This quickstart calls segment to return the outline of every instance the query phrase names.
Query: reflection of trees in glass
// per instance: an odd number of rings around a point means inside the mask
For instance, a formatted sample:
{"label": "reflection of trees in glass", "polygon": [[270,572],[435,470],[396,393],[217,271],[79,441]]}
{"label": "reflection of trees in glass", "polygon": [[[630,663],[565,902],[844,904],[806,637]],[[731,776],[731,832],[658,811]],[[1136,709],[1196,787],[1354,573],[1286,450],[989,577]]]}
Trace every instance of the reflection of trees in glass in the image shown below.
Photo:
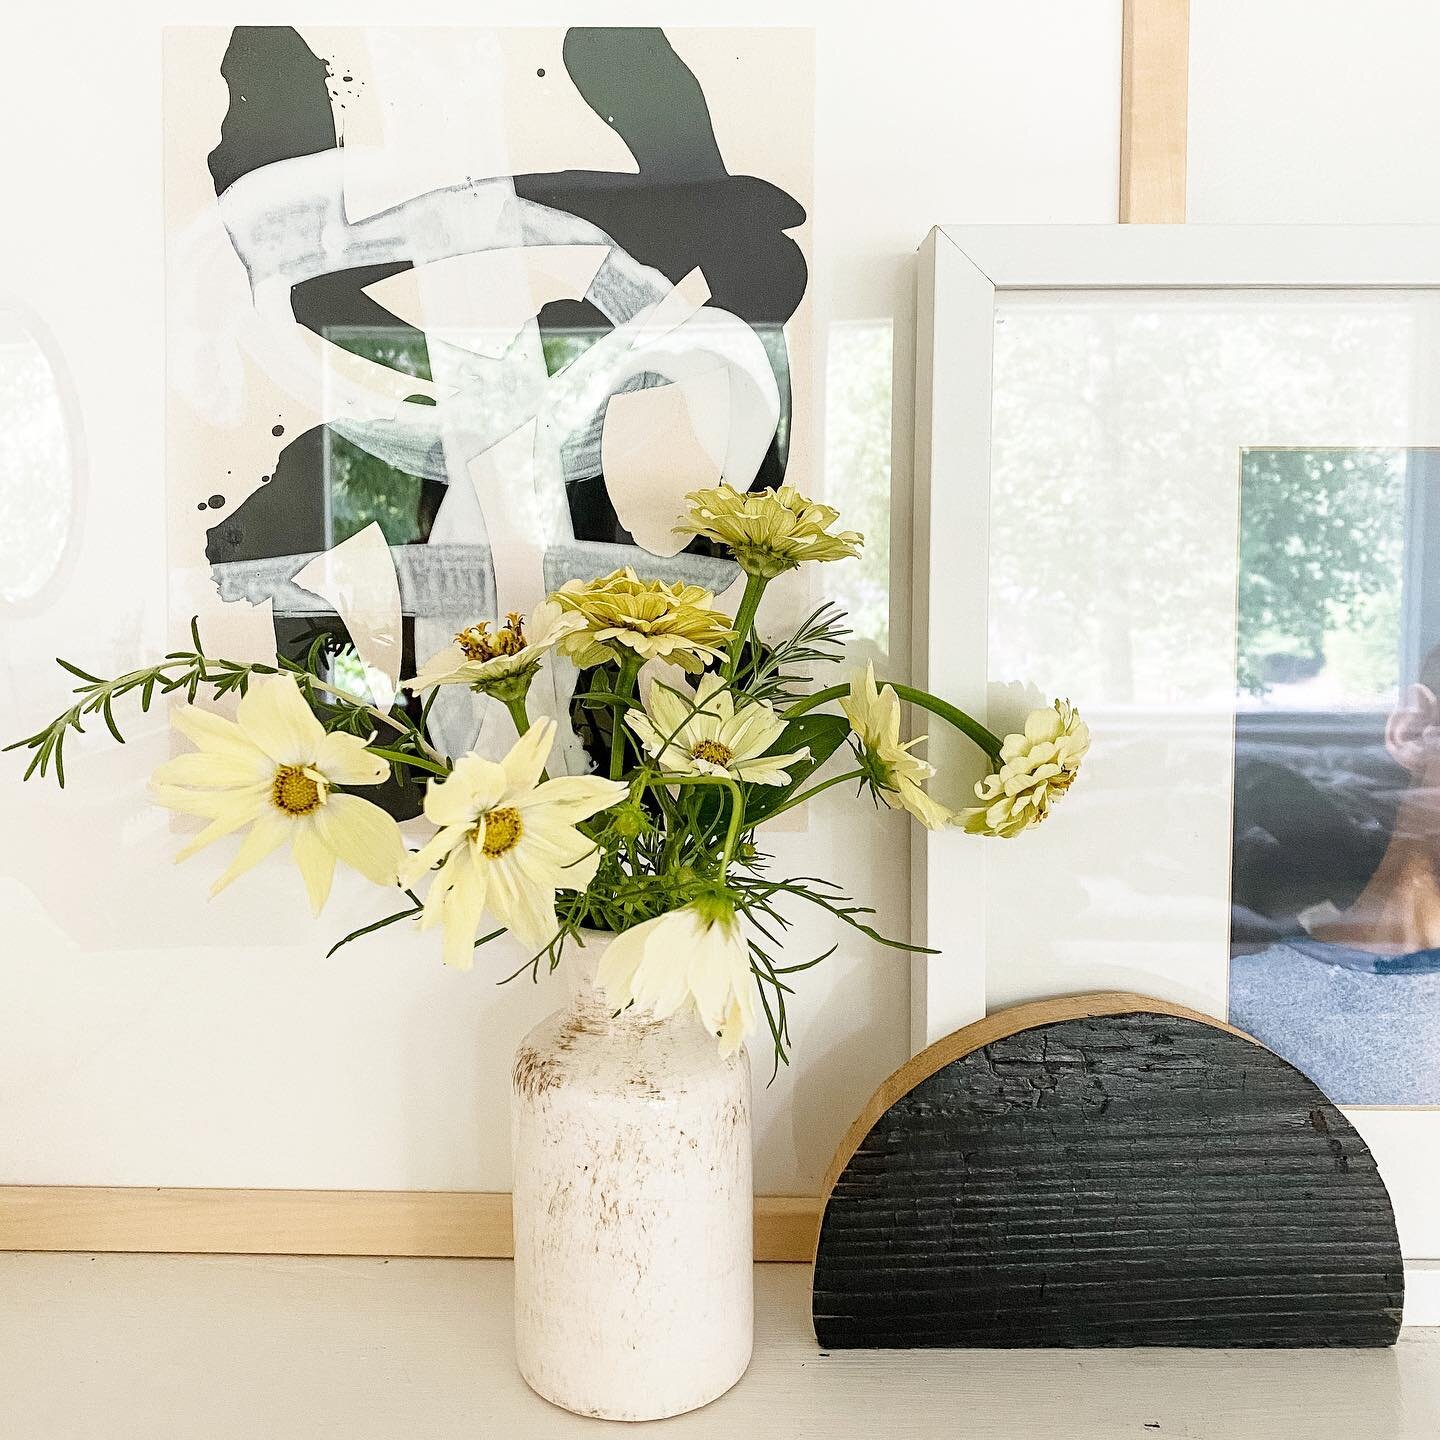
{"label": "reflection of trees in glass", "polygon": [[[1277,448],[1340,429],[1360,435],[1396,435],[1408,424],[1409,376],[1413,370],[1413,318],[1404,308],[1326,299],[1187,297],[1062,298],[1007,299],[997,317],[990,529],[991,677],[1060,685],[1094,705],[1222,703],[1234,693],[1238,447],[1234,437]],[[1356,388],[1347,378],[1360,373],[1384,379]]]}
{"label": "reflection of trees in glass", "polygon": [[[377,521],[389,545],[418,543],[426,534],[420,514],[423,494],[423,480],[394,468],[349,441],[332,429],[327,432],[326,447],[330,513],[330,544],[337,544]],[[326,338],[351,353],[398,372],[420,378],[431,378],[425,336],[400,329],[339,326],[326,328]],[[424,396],[409,397],[416,403],[432,403]]]}
{"label": "reflection of trees in glass", "polygon": [[49,579],[61,556],[72,519],[69,439],[59,391],[46,356],[28,332],[25,321],[16,313],[0,313],[0,411],[5,419],[0,431],[0,600],[22,601],[33,597]]}
{"label": "reflection of trees in glass", "polygon": [[424,537],[421,516],[423,480],[398,470],[330,430],[327,436],[328,473],[331,511],[330,534],[332,545],[349,538],[371,523],[378,522],[389,546],[417,543]]}
{"label": "reflection of trees in glass", "polygon": [[824,586],[849,613],[849,624],[857,639],[872,641],[888,649],[892,382],[893,332],[889,320],[881,322],[836,323],[830,328],[826,374],[826,439],[824,500],[841,511],[843,528],[859,530],[866,538],[861,557],[825,568]]}
{"label": "reflection of trees in glass", "polygon": [[1347,696],[1380,695],[1398,684],[1398,626],[1404,538],[1405,488],[1403,452],[1391,450],[1248,450],[1242,456],[1239,602],[1237,644],[1237,688],[1261,696],[1278,680],[1297,679],[1327,669]]}

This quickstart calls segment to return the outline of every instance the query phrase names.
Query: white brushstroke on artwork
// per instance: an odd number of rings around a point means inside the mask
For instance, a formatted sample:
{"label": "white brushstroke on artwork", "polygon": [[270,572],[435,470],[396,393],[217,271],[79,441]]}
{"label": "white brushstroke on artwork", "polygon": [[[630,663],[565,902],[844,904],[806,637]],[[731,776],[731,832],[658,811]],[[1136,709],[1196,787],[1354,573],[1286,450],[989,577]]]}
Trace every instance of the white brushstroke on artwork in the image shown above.
{"label": "white brushstroke on artwork", "polygon": [[676,533],[675,517],[682,512],[686,493],[714,485],[721,479],[721,465],[700,441],[692,415],[691,391],[696,392],[695,409],[729,403],[727,372],[720,368],[694,380],[614,395],[606,407],[601,444],[603,468],[620,523],[644,549],[659,555],[678,555],[690,537]]}
{"label": "white brushstroke on artwork", "polygon": [[294,576],[294,583],[325,600],[344,624],[365,670],[373,702],[388,710],[398,690],[403,646],[401,599],[396,569],[385,537],[378,523],[374,522],[311,561]]}
{"label": "white brushstroke on artwork", "polygon": [[[365,286],[364,292],[394,315],[431,337],[493,360],[503,360],[524,325],[552,301],[583,299],[607,253],[601,246],[556,246],[543,249],[507,250],[469,253],[430,263],[423,271],[407,270]],[[420,275],[444,275],[448,284],[462,284],[483,313],[463,330],[449,317],[428,319],[421,297]]]}

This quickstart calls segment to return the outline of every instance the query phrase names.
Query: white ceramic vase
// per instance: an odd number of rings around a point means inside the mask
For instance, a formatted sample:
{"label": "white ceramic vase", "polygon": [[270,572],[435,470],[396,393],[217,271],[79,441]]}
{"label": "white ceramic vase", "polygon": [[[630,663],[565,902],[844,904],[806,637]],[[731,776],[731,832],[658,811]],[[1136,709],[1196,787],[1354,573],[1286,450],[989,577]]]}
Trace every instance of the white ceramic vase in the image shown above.
{"label": "white ceramic vase", "polygon": [[722,1060],[715,1040],[689,1011],[662,1021],[631,1011],[617,1016],[592,982],[608,936],[587,933],[584,946],[567,946],[561,970],[571,976],[571,1002],[535,1027],[518,1046],[512,1076],[512,1117],[516,1352],[522,1377],[543,1398],[577,1414],[637,1422],[674,1415],[705,1405],[736,1384],[748,1365],[753,1340],[753,1205],[749,1061],[744,1052]]}

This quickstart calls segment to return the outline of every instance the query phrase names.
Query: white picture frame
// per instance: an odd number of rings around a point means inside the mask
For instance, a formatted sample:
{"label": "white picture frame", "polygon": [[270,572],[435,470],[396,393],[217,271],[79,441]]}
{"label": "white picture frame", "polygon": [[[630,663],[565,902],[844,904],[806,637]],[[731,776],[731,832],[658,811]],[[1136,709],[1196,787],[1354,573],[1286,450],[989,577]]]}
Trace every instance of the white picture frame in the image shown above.
{"label": "white picture frame", "polygon": [[[940,226],[930,232],[919,256],[914,531],[914,682],[1005,728],[992,703],[997,680],[1030,679],[1043,691],[1069,682],[1062,673],[991,675],[992,624],[1011,617],[991,614],[992,446],[997,390],[996,326],[1017,303],[1105,303],[1107,296],[1191,297],[1211,291],[1231,307],[1247,303],[1233,292],[1264,291],[1269,303],[1366,304],[1414,301],[1427,351],[1440,352],[1427,327],[1430,297],[1440,303],[1440,226]],[[1137,989],[1226,1018],[1227,945],[1217,943],[1213,904],[1186,938],[1185,965],[1159,962],[1147,985],[1143,959],[1112,967],[1070,957],[1064,967],[1048,964],[1044,950],[1021,954],[1013,925],[993,923],[994,895],[1022,895],[1017,872],[1043,897],[1048,867],[1063,868],[1066,845],[1108,843],[1080,785],[1020,862],[1008,842],[979,842],[953,829],[919,836],[913,850],[913,936],[937,954],[916,956],[912,980],[912,1045],[917,1050],[1002,1004],[1043,995],[1103,989]],[[1346,1109],[1375,1154],[1394,1199],[1407,1265],[1407,1321],[1440,1322],[1440,1109]],[[949,803],[961,803],[980,767],[971,747],[932,724],[931,752]],[[1440,444],[1440,393],[1432,403],[1427,393],[1405,411],[1409,428],[1404,436],[1355,435],[1313,443],[1424,445]],[[1200,882],[1214,892],[1223,884],[1228,915],[1229,846]],[[1235,529],[1214,541],[1234,554]],[[1057,388],[1078,383],[1074,372],[1053,377]],[[1234,654],[1233,611],[1230,632],[1216,641]],[[1041,903],[1029,933],[1048,923]]]}

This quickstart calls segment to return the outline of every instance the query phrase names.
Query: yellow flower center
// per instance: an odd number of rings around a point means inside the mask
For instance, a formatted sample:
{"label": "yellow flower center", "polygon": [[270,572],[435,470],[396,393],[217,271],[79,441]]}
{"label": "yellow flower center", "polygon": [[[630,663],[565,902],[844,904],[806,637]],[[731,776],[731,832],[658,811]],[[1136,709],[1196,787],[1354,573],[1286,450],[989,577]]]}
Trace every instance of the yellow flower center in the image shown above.
{"label": "yellow flower center", "polygon": [[506,854],[518,844],[523,833],[522,817],[515,808],[504,807],[486,813],[483,837],[481,845],[482,852],[487,858],[494,859]]}
{"label": "yellow flower center", "polygon": [[706,739],[698,742],[691,750],[692,758],[721,766],[727,766],[734,758],[732,749],[717,741]]}
{"label": "yellow flower center", "polygon": [[454,639],[468,660],[481,662],[518,653],[526,646],[522,615],[512,612],[507,616],[505,625],[492,634],[489,630],[489,621],[481,621],[457,633]]}
{"label": "yellow flower center", "polygon": [[320,787],[301,765],[285,765],[277,769],[272,786],[272,802],[279,809],[291,815],[301,816],[314,812],[323,802]]}

